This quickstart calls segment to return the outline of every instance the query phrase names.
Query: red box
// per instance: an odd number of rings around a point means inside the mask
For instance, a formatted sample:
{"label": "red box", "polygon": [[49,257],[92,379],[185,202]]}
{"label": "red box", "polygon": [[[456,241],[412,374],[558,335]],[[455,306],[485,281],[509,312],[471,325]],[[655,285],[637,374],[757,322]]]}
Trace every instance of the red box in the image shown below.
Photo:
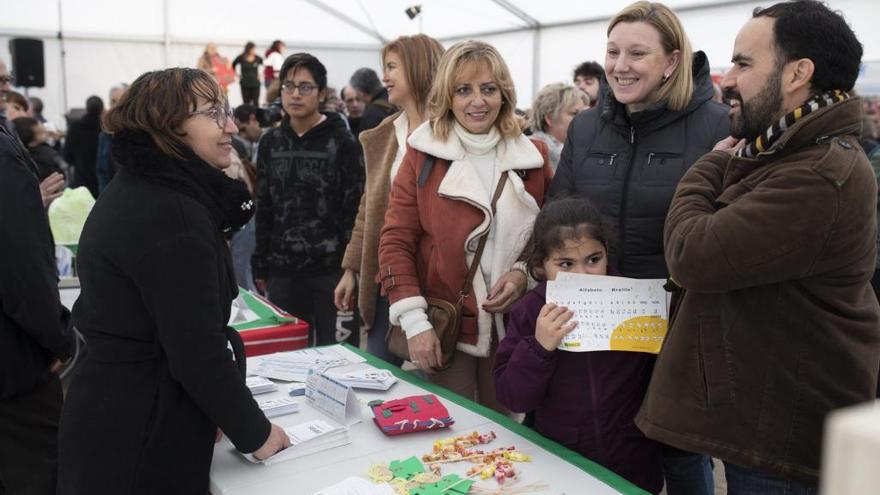
{"label": "red box", "polygon": [[308,323],[285,312],[261,296],[240,290],[240,296],[247,306],[261,317],[258,321],[240,325],[232,325],[240,334],[244,343],[246,356],[250,357],[278,352],[302,349],[307,347],[310,327]]}
{"label": "red box", "polygon": [[309,324],[301,320],[297,323],[292,323],[268,328],[239,331],[244,343],[246,356],[250,357],[278,352],[302,349],[308,346]]}

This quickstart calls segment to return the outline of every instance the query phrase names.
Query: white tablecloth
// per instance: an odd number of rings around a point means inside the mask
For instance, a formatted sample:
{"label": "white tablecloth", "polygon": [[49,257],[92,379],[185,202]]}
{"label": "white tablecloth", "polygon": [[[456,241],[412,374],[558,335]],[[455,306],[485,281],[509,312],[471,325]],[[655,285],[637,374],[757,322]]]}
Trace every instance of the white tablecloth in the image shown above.
{"label": "white tablecloth", "polygon": [[[351,444],[304,457],[267,466],[251,464],[235,451],[228,439],[224,438],[215,448],[210,478],[210,490],[213,495],[253,494],[272,495],[311,494],[350,476],[363,475],[373,463],[387,464],[393,460],[401,460],[430,452],[434,441],[444,438],[467,434],[475,430],[481,433],[495,432],[498,439],[479,448],[487,450],[513,445],[534,457],[532,462],[514,463],[521,474],[517,484],[522,485],[534,482],[543,482],[549,486],[546,494],[586,494],[645,493],[620,478],[610,480],[612,487],[589,473],[493,420],[470,409],[466,405],[480,409],[458,397],[462,405],[444,397],[440,397],[456,422],[451,428],[389,437],[381,433],[372,420],[372,413],[365,404],[375,399],[388,400],[431,392],[401,379],[386,392],[355,390],[363,408],[363,421],[350,427]],[[284,427],[321,417],[321,413],[311,407],[305,397],[300,397],[300,412],[271,419]],[[473,465],[467,462],[443,464],[443,474],[455,473],[464,476],[466,470]],[[280,396],[287,393],[287,384],[280,383],[279,391],[258,397]],[[488,488],[498,487],[494,479],[477,482]],[[608,476],[602,468],[587,468],[598,476]],[[361,363],[350,368],[369,367],[369,363]],[[503,423],[509,420],[498,418]]]}

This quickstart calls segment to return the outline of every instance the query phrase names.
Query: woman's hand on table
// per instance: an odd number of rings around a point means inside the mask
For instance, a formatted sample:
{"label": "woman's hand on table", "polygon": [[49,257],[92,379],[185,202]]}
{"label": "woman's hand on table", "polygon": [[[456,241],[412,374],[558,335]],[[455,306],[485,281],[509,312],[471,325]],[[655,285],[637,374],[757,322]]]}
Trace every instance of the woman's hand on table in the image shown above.
{"label": "woman's hand on table", "polygon": [[254,452],[253,455],[257,460],[264,460],[291,445],[290,439],[284,430],[279,426],[273,423],[271,424],[271,428],[269,436],[261,448]]}
{"label": "woman's hand on table", "polygon": [[418,334],[408,339],[408,344],[410,357],[410,361],[415,365],[428,373],[432,373],[434,368],[439,368],[442,364],[442,352],[440,343],[433,329]]}
{"label": "woman's hand on table", "polygon": [[350,269],[345,269],[334,291],[334,303],[338,311],[348,311],[354,308],[354,297],[356,281],[355,278],[355,272]]}
{"label": "woman's hand on table", "polygon": [[488,312],[493,313],[505,313],[509,311],[511,305],[517,301],[525,292],[527,285],[527,279],[525,273],[519,270],[512,270],[502,276],[494,285],[489,292],[487,300],[483,303],[483,309]]}

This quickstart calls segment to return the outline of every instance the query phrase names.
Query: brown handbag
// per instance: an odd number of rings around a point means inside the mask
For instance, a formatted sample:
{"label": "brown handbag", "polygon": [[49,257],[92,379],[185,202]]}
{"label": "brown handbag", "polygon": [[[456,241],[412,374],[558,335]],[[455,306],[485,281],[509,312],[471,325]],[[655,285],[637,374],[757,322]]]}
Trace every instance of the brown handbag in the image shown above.
{"label": "brown handbag", "polygon": [[[427,307],[426,311],[428,319],[440,343],[442,355],[442,367],[435,368],[438,372],[449,367],[454,356],[461,324],[463,302],[470,294],[474,277],[479,267],[481,258],[488,238],[489,229],[480,238],[480,239],[472,262],[457,301],[453,303],[444,299],[431,297],[426,297]],[[400,326],[391,326],[386,335],[386,341],[389,351],[396,356],[408,361],[410,360],[407,336]],[[494,217],[497,202],[502,192],[507,179],[507,174],[502,172],[491,202],[491,210]]]}

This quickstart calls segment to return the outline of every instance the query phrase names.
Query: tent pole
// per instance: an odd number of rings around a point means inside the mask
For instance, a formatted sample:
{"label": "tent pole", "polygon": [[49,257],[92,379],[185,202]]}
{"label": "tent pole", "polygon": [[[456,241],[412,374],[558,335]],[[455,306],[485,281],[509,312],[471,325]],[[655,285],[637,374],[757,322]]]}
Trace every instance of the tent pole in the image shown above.
{"label": "tent pole", "polygon": [[170,47],[169,24],[169,15],[168,0],[163,0],[163,44],[164,66],[169,68],[170,60]]}
{"label": "tent pole", "polygon": [[58,17],[59,19],[57,37],[59,41],[61,63],[62,103],[62,107],[64,110],[64,115],[66,116],[69,110],[68,106],[67,89],[66,53],[64,42],[61,0],[58,0],[57,4],[58,6]]}
{"label": "tent pole", "polygon": [[541,35],[542,31],[540,27],[537,27],[533,32],[533,58],[532,62],[533,66],[532,71],[532,99],[537,95],[540,89],[541,55]]}

